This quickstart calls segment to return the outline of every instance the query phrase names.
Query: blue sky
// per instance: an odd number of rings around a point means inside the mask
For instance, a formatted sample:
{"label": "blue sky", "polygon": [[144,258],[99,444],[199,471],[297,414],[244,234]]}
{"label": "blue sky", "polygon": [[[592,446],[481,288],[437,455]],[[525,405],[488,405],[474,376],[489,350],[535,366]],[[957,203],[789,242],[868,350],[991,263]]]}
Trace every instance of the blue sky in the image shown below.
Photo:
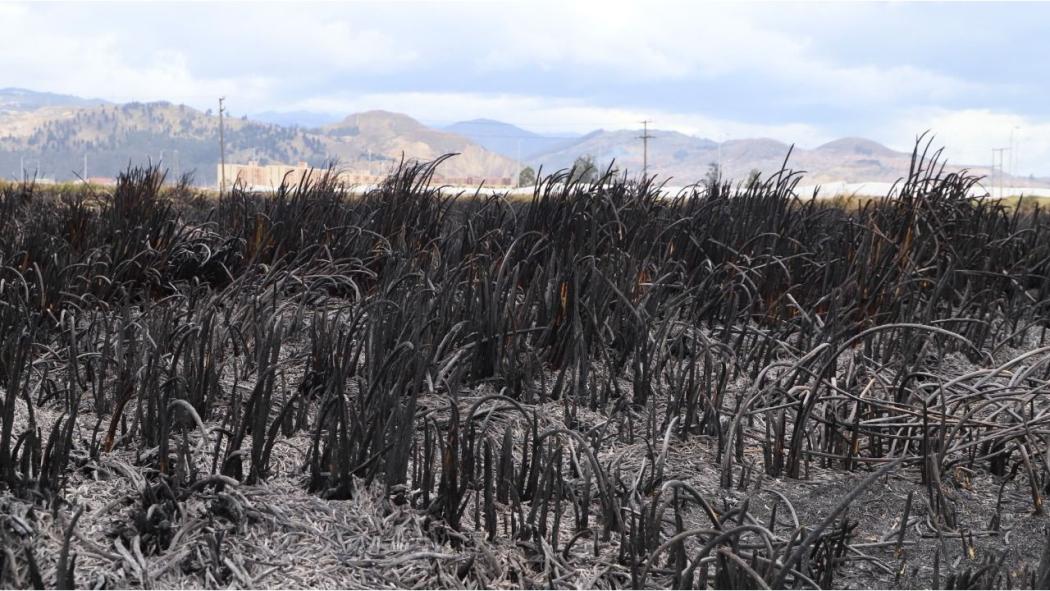
{"label": "blue sky", "polygon": [[169,100],[207,109],[224,94],[233,114],[301,110],[339,114],[375,108],[404,112],[433,125],[480,117],[499,119],[542,133],[634,128],[645,117],[656,126],[716,139],[766,136],[808,147],[842,136],[864,136],[907,150],[918,133],[931,128],[953,162],[986,164],[994,147],[1015,145],[1013,170],[1050,176],[1050,35],[1050,4],[968,3],[774,3],[562,2],[211,3],[0,4],[0,84],[120,100]]}

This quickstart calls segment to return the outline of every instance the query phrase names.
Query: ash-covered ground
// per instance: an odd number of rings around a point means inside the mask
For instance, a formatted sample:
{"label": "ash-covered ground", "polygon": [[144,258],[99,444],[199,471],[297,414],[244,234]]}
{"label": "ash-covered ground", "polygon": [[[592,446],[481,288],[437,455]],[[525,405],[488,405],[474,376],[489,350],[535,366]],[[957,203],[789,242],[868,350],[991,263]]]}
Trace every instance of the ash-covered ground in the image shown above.
{"label": "ash-covered ground", "polygon": [[408,165],[372,192],[351,196],[332,174],[267,196],[236,191],[212,202],[184,187],[166,189],[159,169],[130,170],[111,193],[42,194],[29,185],[0,190],[0,582],[4,587],[705,588],[1044,588],[1050,581],[1044,496],[1050,491],[1050,346],[1050,228],[1040,211],[969,196],[976,179],[949,173],[918,155],[916,169],[891,198],[856,206],[800,199],[791,171],[746,185],[709,185],[671,199],[652,183],[609,177],[585,185],[564,174],[544,180],[529,201],[496,195],[450,196],[427,183],[433,167]]}

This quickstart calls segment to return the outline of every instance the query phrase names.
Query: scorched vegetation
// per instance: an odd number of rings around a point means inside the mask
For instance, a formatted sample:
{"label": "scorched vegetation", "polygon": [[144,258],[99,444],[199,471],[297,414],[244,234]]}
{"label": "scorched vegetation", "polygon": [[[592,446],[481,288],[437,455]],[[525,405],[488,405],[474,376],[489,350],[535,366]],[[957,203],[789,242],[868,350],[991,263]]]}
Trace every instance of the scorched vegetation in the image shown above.
{"label": "scorched vegetation", "polygon": [[102,586],[584,587],[589,588],[1041,587],[1050,583],[1043,499],[1050,490],[1050,225],[1044,212],[967,197],[977,178],[945,171],[918,149],[910,173],[887,198],[848,208],[794,194],[801,175],[787,171],[744,185],[714,184],[667,197],[651,179],[637,182],[610,174],[584,184],[570,171],[541,179],[531,199],[447,194],[429,182],[436,165],[403,167],[379,188],[353,196],[328,173],[264,196],[236,190],[216,201],[198,198],[186,187],[164,188],[161,170],[129,169],[113,191],[50,195],[28,184],[6,187],[0,196],[0,581],[3,587]]}

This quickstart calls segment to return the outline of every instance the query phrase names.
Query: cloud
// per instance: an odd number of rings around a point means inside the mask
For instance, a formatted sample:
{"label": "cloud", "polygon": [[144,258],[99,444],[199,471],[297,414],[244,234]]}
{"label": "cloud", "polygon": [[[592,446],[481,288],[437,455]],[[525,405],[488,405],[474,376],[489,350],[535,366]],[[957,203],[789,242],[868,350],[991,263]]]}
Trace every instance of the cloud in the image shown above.
{"label": "cloud", "polygon": [[[417,39],[405,37],[397,29],[383,30],[369,18],[368,12],[354,6],[309,3],[209,4],[204,5],[205,11],[194,5],[184,5],[180,29],[167,34],[173,40],[189,40],[215,50],[197,57],[201,65],[213,70],[262,70],[286,79],[334,77],[350,73],[395,74],[405,68],[418,65],[422,58]],[[204,18],[205,26],[189,21],[187,13]]]}
{"label": "cloud", "polygon": [[[330,18],[288,5],[181,5],[179,14],[171,15],[160,12],[140,13],[144,6],[94,5],[89,12],[76,16],[79,5],[63,7],[73,14],[58,15],[50,5],[42,9],[16,4],[0,4],[0,19],[5,25],[0,41],[0,84],[125,101],[169,100],[207,109],[221,94],[233,97],[232,108],[243,112],[267,107],[289,89],[316,79],[380,71],[388,72],[416,60],[416,54],[383,32],[352,26],[347,20]],[[114,27],[99,22],[109,18],[136,26]]]}
{"label": "cloud", "polygon": [[929,130],[934,134],[934,146],[945,146],[945,155],[951,163],[989,167],[992,161],[992,148],[1014,148],[1004,156],[1004,168],[1007,173],[1050,175],[1050,122],[1013,113],[981,109],[951,110],[925,107],[904,113],[889,126],[890,133],[883,138],[896,148],[912,148],[901,144],[901,139]]}
{"label": "cloud", "polygon": [[249,74],[227,77],[200,77],[193,72],[183,51],[162,48],[145,48],[130,52],[116,33],[101,31],[70,34],[20,5],[2,5],[0,9],[0,21],[5,22],[5,33],[0,39],[0,72],[8,85],[124,101],[165,100],[195,104],[208,103],[221,94],[235,92],[252,100],[262,101],[273,92],[273,81],[264,76]]}
{"label": "cloud", "polygon": [[360,84],[357,75],[388,79],[403,87],[412,80],[439,72],[442,85],[454,86],[462,74],[475,74],[474,87],[457,91],[494,92],[484,82],[486,74],[535,73],[536,94],[548,94],[553,79],[577,78],[582,93],[611,84],[685,82],[720,93],[726,76],[749,77],[763,84],[778,102],[801,104],[851,104],[854,108],[915,99],[937,101],[981,91],[981,85],[910,64],[839,63],[820,52],[819,30],[806,33],[779,29],[762,16],[769,12],[798,12],[797,7],[680,3],[647,4],[611,0],[600,4],[569,2],[433,4],[252,4],[234,3],[162,5],[4,5],[3,76],[56,86],[87,88],[103,96],[123,97],[161,90],[191,100],[243,88],[248,109],[265,108],[261,103],[317,88]]}
{"label": "cloud", "polygon": [[788,8],[732,4],[608,2],[599,7],[587,3],[555,2],[510,9],[481,35],[489,41],[475,63],[490,71],[562,68],[579,73],[580,77],[613,75],[623,79],[644,82],[670,81],[694,78],[710,82],[715,92],[720,78],[728,75],[751,76],[778,92],[776,99],[817,104],[851,103],[854,107],[898,102],[910,99],[938,101],[986,90],[982,84],[908,64],[839,63],[820,52],[816,42],[820,30],[803,33],[779,30],[757,18],[756,11],[800,10],[795,6]]}
{"label": "cloud", "polygon": [[907,150],[915,133],[933,127],[958,162],[986,162],[1012,126],[1020,126],[1016,169],[1050,174],[1046,102],[1036,99],[1047,89],[1044,78],[1015,74],[1037,69],[1046,43],[1028,34],[1023,51],[1010,51],[1012,78],[989,82],[977,73],[990,68],[985,50],[962,41],[926,60],[926,55],[959,39],[959,27],[980,16],[989,36],[1015,48],[1010,36],[1019,20],[1041,22],[1038,11],[1024,7],[991,10],[906,4],[775,4],[538,0],[530,2],[406,3],[242,3],[22,4],[0,3],[0,84],[122,101],[168,100],[206,109],[225,94],[232,113],[303,109],[346,113],[372,108],[402,111],[434,124],[489,116],[543,132],[637,127],[640,119],[653,119],[658,127],[714,138],[767,136],[808,147],[841,135],[865,135]]}

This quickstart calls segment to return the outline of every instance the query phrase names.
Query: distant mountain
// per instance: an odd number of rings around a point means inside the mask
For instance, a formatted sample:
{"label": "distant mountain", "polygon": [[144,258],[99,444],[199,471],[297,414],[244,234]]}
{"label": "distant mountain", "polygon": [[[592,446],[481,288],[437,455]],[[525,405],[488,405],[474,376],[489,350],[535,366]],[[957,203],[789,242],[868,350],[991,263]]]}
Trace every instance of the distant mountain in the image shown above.
{"label": "distant mountain", "polygon": [[[229,163],[296,164],[301,162],[320,167],[336,158],[343,169],[384,175],[404,160],[429,161],[448,153],[459,154],[441,166],[438,176],[494,180],[516,176],[519,142],[522,165],[541,166],[546,174],[571,167],[578,156],[591,156],[603,170],[611,164],[634,175],[643,169],[641,130],[600,130],[578,137],[546,137],[503,122],[483,119],[461,122],[443,129],[433,129],[408,116],[385,111],[367,111],[340,119],[311,112],[275,112],[226,119],[226,156]],[[165,102],[114,104],[95,99],[12,88],[0,89],[0,178],[17,178],[20,172],[69,181],[85,174],[85,155],[88,177],[112,177],[131,164],[162,160],[174,174],[193,172],[197,184],[214,184],[219,157],[218,120],[214,113]],[[713,164],[720,164],[724,179],[743,180],[755,169],[766,176],[779,170],[790,149],[789,169],[804,171],[806,184],[893,182],[907,173],[911,155],[863,138],[841,138],[809,150],[766,138],[738,139],[720,143],[674,131],[649,130],[648,172],[677,185],[701,181]],[[1017,186],[1050,187],[1050,179],[1007,179],[1003,182]],[[989,175],[986,165],[968,167],[974,174]]]}
{"label": "distant mountain", "polygon": [[818,147],[813,151],[837,155],[848,155],[857,157],[878,158],[892,158],[899,157],[900,153],[894,151],[883,145],[868,139],[852,137],[848,137],[832,141]]}
{"label": "distant mountain", "polygon": [[575,142],[574,137],[566,135],[556,136],[541,135],[510,124],[489,119],[476,119],[468,121],[457,122],[442,129],[464,136],[487,149],[512,159],[527,159],[534,155],[550,151]]}
{"label": "distant mountain", "polygon": [[[174,175],[192,171],[197,184],[215,184],[219,157],[218,118],[210,111],[204,112],[185,106],[161,102],[151,103],[104,104],[92,106],[53,106],[0,110],[0,177],[17,178],[24,169],[26,174],[68,181],[83,176],[86,155],[88,177],[113,177],[130,164],[163,161]],[[391,171],[402,159],[428,161],[447,153],[461,154],[445,162],[438,172],[440,176],[486,178],[514,177],[515,163],[456,134],[431,129],[408,117],[398,114],[375,111],[351,116],[341,121],[310,130],[254,121],[246,117],[226,119],[226,162],[237,163],[249,162],[291,164],[302,162],[321,167],[334,158],[347,170],[380,174]]]}
{"label": "distant mountain", "polygon": [[263,123],[267,123],[289,127],[296,126],[309,129],[316,128],[338,121],[342,116],[326,113],[322,113],[310,111],[297,110],[295,111],[266,111],[248,115],[251,119]]}
{"label": "distant mountain", "polygon": [[367,153],[372,163],[369,168],[374,171],[381,170],[375,162],[386,162],[384,171],[395,165],[403,157],[420,160],[431,160],[446,154],[454,153],[459,155],[442,164],[441,175],[453,177],[479,177],[483,178],[514,177],[516,164],[508,158],[487,150],[464,136],[446,131],[432,129],[406,115],[378,110],[350,115],[341,121],[321,127],[318,132],[329,141],[327,145],[331,154],[343,161],[352,158],[360,159]]}
{"label": "distant mountain", "polygon": [[[611,131],[599,130],[581,137],[574,141],[530,158],[529,163],[550,172],[571,167],[578,157],[586,155],[592,157],[603,171],[613,162],[620,170],[641,171],[643,162],[642,130],[625,130]],[[662,176],[685,174],[696,180],[702,178],[709,162],[717,160],[717,142],[672,131],[651,131],[650,135],[648,160],[650,174],[656,173]]]}
{"label": "distant mountain", "polygon": [[87,99],[75,96],[35,91],[18,88],[2,88],[0,92],[0,111],[29,111],[45,107],[89,107],[107,104],[107,101],[99,99]]}
{"label": "distant mountain", "polygon": [[[766,177],[780,169],[789,153],[788,167],[793,170],[805,171],[806,183],[813,184],[840,182],[892,182],[907,174],[912,154],[896,151],[874,141],[862,138],[844,138],[832,141],[813,149],[805,149],[768,138],[729,140],[720,144],[711,140],[669,131],[649,130],[648,171],[663,179],[672,178],[672,184],[689,184],[703,179],[713,164],[720,164],[723,178],[743,181],[755,169]],[[616,168],[633,172],[641,172],[643,164],[642,130],[595,131],[570,144],[534,156],[527,161],[531,166],[542,166],[546,172],[569,167],[579,156],[591,156],[603,171],[614,159]],[[1024,186],[1043,186],[1048,184],[1046,179],[1017,179],[1013,181]],[[965,166],[974,174],[989,175],[988,166]],[[948,168],[956,170],[965,167],[957,164]]]}
{"label": "distant mountain", "polygon": [[[186,106],[159,102],[116,105],[109,104],[85,108],[45,107],[30,111],[0,113],[0,176],[11,178],[24,166],[27,173],[67,181],[84,174],[84,160],[86,155],[88,176],[111,178],[130,164],[164,161],[173,174],[192,172],[197,183],[214,183],[219,155],[218,118],[209,112],[201,112]],[[322,166],[327,159],[324,143],[301,130],[254,122],[243,118],[229,118],[226,122],[227,161],[294,162],[303,161]]]}

